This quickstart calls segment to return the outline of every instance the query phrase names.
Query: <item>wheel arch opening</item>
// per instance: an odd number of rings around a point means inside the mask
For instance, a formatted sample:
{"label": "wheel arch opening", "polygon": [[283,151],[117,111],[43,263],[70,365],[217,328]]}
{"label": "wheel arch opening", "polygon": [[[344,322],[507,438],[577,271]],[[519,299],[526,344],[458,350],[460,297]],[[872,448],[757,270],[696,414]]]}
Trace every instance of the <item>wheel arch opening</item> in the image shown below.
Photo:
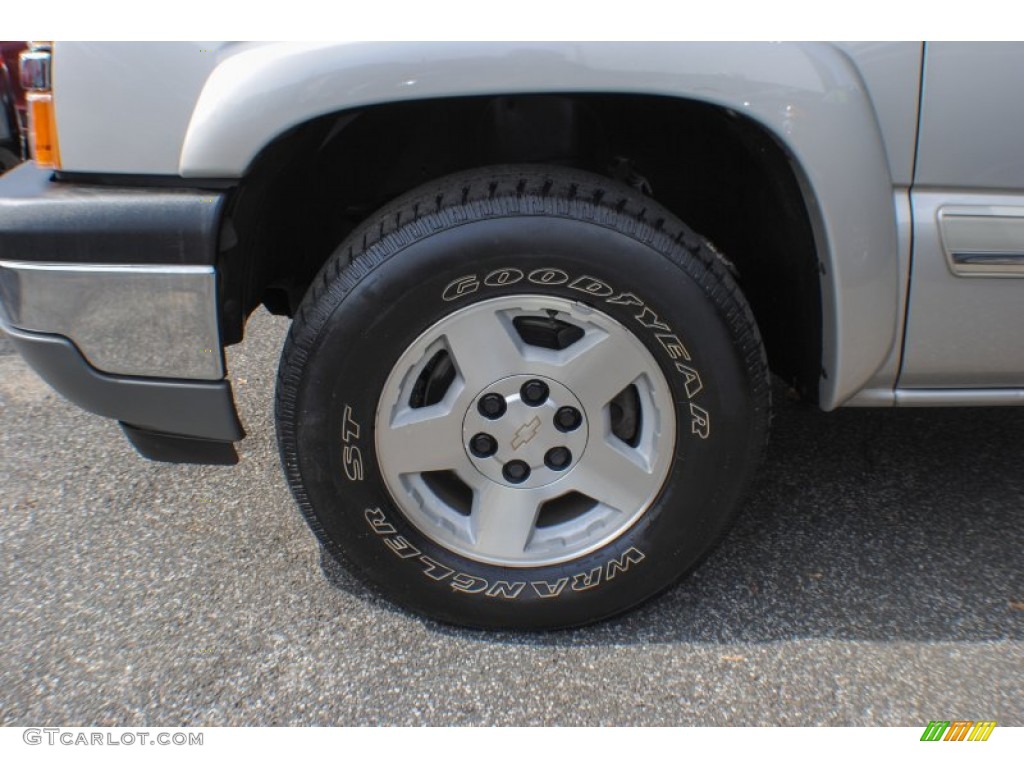
{"label": "wheel arch opening", "polygon": [[221,241],[220,272],[224,285],[224,336],[229,344],[241,340],[246,316],[262,303],[274,313],[292,315],[325,261],[347,234],[385,203],[423,183],[454,172],[489,165],[525,163],[573,167],[605,175],[645,192],[710,241],[732,264],[761,331],[772,369],[808,399],[816,402],[822,362],[822,305],[819,262],[808,205],[792,161],[783,145],[763,126],[727,108],[670,97],[612,94],[515,94],[424,100],[382,105],[322,116],[289,130],[259,153],[232,197]]}

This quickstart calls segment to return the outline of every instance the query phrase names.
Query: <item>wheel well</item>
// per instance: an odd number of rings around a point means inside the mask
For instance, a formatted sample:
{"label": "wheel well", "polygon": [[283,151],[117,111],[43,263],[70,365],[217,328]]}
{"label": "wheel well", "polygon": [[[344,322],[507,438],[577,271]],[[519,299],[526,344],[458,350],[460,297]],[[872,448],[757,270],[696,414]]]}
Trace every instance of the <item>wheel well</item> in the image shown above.
{"label": "wheel well", "polygon": [[246,316],[262,302],[273,312],[291,315],[323,263],[347,234],[383,204],[426,181],[457,171],[493,164],[542,163],[580,168],[613,177],[647,193],[712,242],[736,267],[737,277],[758,321],[773,370],[814,401],[821,369],[822,322],[818,259],[804,198],[786,152],[766,129],[730,110],[702,103],[669,98],[627,95],[526,95],[429,100],[384,105],[321,117],[287,132],[260,154],[233,195],[221,239],[220,269],[223,293],[223,331],[227,344],[240,341]]}

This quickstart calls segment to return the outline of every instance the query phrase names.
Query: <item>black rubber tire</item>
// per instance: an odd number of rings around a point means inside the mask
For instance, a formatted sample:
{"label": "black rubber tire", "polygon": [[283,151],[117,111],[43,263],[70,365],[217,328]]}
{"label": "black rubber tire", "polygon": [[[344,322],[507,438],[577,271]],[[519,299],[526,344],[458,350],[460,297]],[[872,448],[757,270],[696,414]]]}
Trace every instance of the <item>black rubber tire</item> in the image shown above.
{"label": "black rubber tire", "polygon": [[[766,444],[770,410],[769,371],[756,323],[723,258],[703,239],[650,199],[605,177],[562,168],[529,166],[488,168],[446,177],[405,195],[377,213],[345,240],[323,267],[296,314],[280,362],[276,406],[279,446],[288,483],[309,525],[335,558],[399,605],[438,620],[476,627],[531,629],[577,626],[621,613],[673,584],[721,540],[732,521]],[[403,517],[381,478],[375,453],[374,419],[384,381],[406,347],[438,319],[476,301],[514,293],[551,294],[593,304],[631,330],[653,354],[672,388],[678,428],[673,468],[657,499],[633,526],[611,543],[576,560],[540,568],[496,567],[459,556],[424,536]],[[572,283],[487,286],[482,279],[492,270],[514,266],[526,275],[543,267],[597,279],[643,303],[612,304],[572,287]],[[677,341],[684,345],[701,386],[679,373]],[[488,586],[469,594],[454,587],[459,576],[481,580]]]}

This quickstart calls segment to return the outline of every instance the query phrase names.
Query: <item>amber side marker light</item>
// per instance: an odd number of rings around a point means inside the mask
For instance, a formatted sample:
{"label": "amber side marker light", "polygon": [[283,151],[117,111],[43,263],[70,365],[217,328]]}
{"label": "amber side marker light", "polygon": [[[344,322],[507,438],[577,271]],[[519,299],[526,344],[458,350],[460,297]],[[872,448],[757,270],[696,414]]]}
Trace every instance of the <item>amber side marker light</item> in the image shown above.
{"label": "amber side marker light", "polygon": [[39,167],[60,168],[60,156],[57,136],[52,89],[52,44],[48,42],[31,41],[30,50],[19,54],[20,83],[25,91],[28,115],[28,133],[30,153]]}

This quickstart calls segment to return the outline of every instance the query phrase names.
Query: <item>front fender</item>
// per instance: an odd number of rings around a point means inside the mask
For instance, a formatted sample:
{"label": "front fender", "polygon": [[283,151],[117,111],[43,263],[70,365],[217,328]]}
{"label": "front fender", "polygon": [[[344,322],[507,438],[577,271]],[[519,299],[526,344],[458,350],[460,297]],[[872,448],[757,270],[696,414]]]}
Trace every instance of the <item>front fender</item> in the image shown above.
{"label": "front fender", "polygon": [[495,94],[591,92],[658,95],[702,101],[731,109],[760,123],[786,149],[800,181],[815,232],[822,272],[823,343],[820,403],[826,410],[837,406],[859,390],[884,363],[894,343],[901,303],[893,184],[875,110],[857,67],[841,50],[829,44],[615,43],[392,43],[274,44],[229,47],[206,81],[189,123],[180,157],[179,173],[186,177],[241,177],[260,150],[288,129],[319,116],[353,108],[407,100]]}

